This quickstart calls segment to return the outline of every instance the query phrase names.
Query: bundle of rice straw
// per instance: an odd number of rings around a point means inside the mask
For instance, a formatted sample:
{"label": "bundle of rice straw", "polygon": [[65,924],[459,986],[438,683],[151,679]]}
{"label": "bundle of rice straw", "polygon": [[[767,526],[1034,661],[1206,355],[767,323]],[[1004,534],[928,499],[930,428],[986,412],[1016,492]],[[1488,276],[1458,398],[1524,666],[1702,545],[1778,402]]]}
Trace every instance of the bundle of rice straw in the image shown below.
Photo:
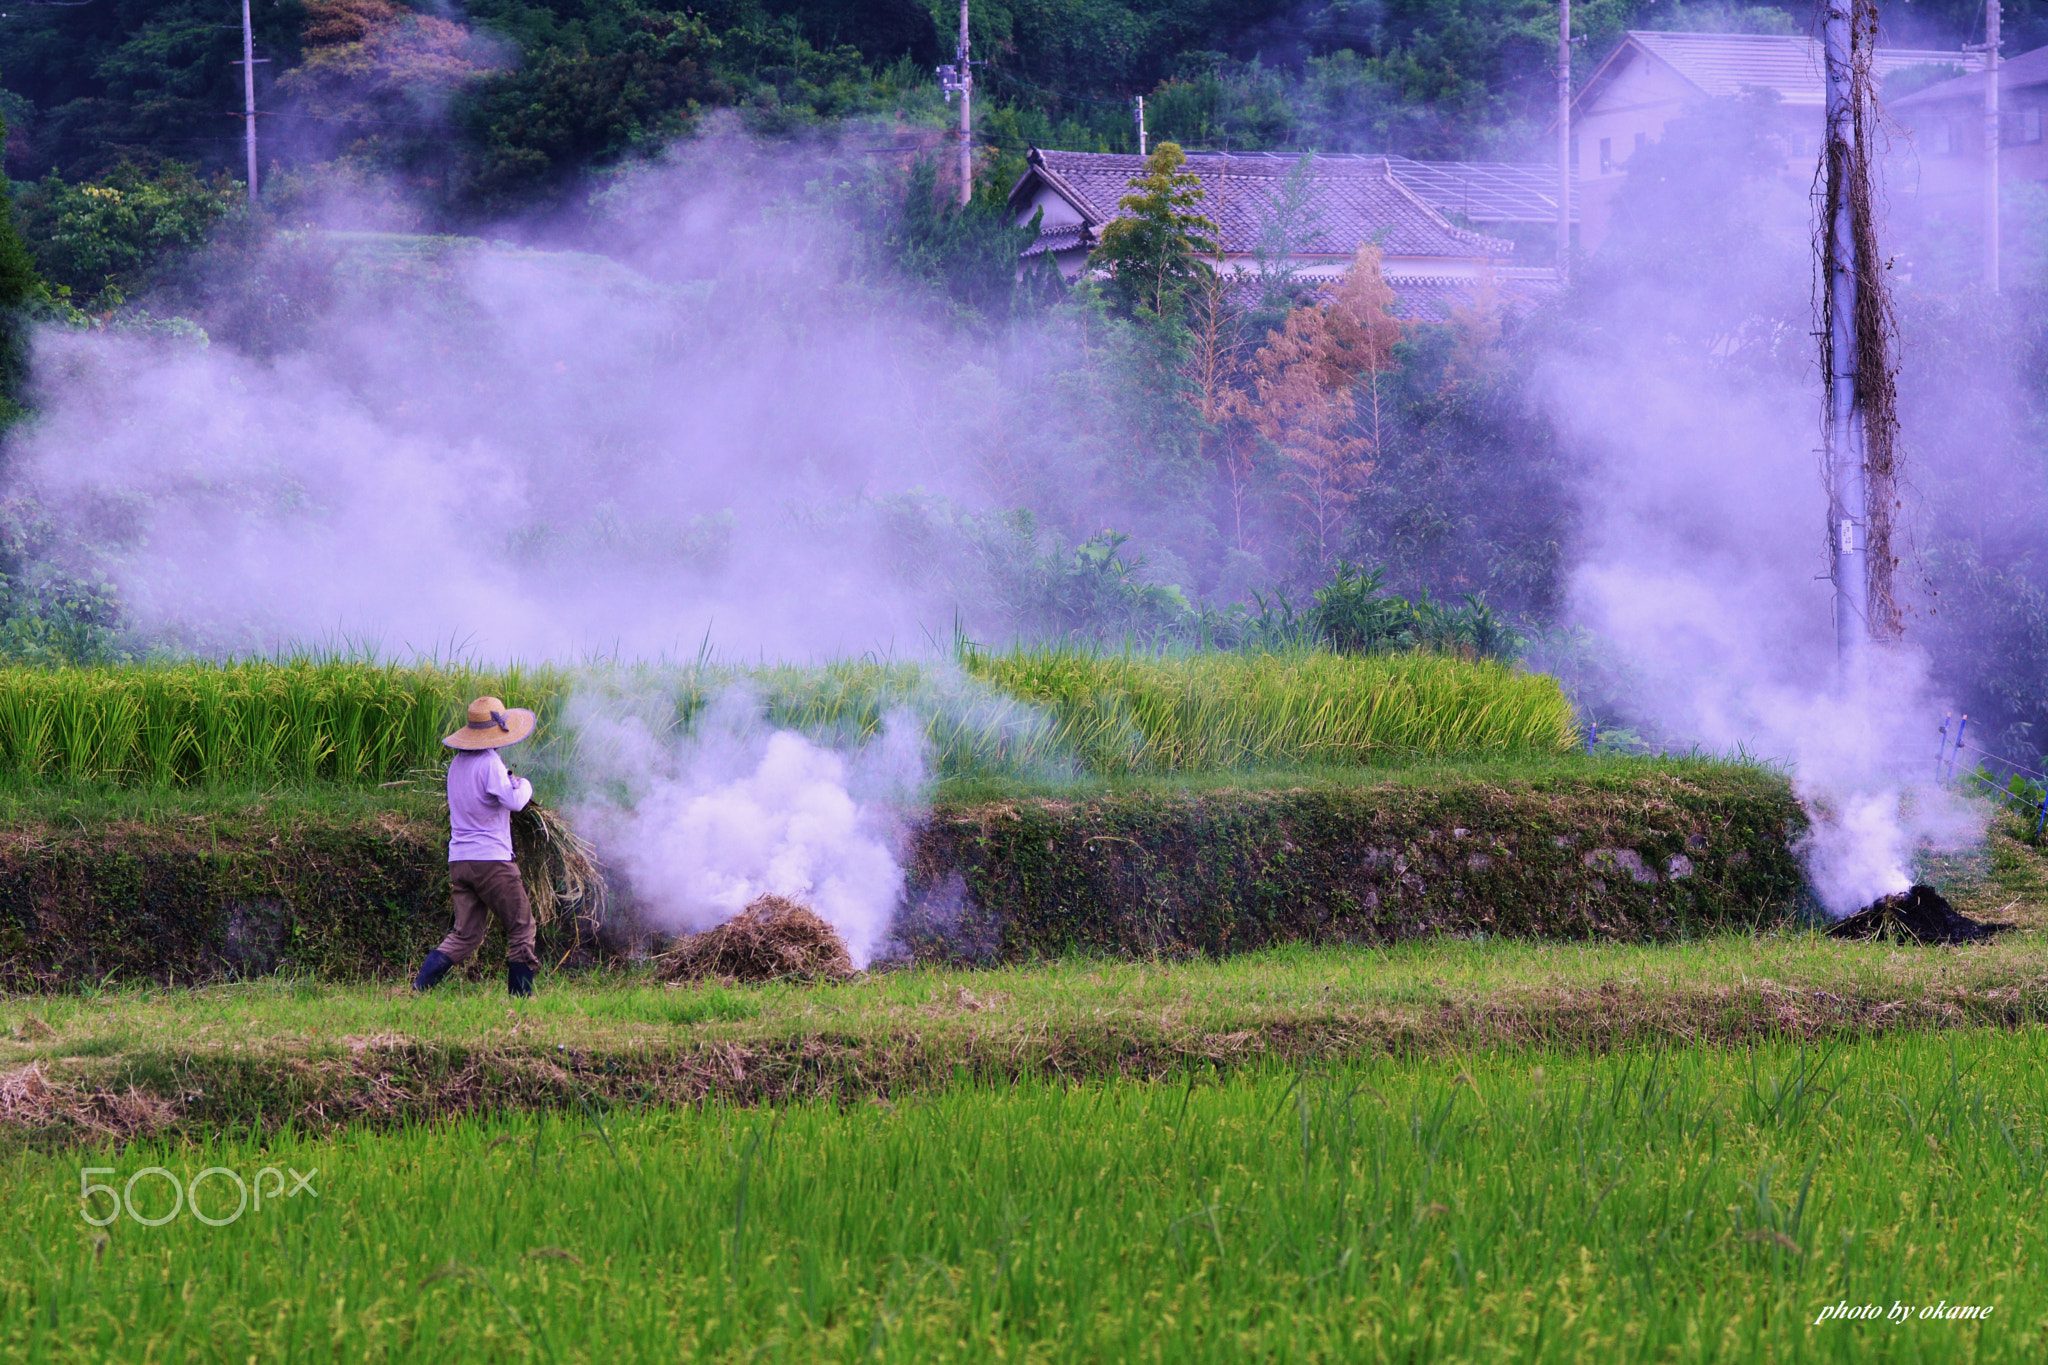
{"label": "bundle of rice straw", "polygon": [[609,887],[592,845],[580,835],[556,812],[534,801],[513,815],[512,827],[514,850],[537,924],[549,925],[561,909],[584,916],[594,925],[601,924],[609,905]]}
{"label": "bundle of rice straw", "polygon": [[755,982],[784,978],[807,980],[842,980],[854,974],[851,956],[838,933],[810,909],[790,899],[771,894],[758,897],[740,914],[709,931],[684,937],[658,960],[658,974],[667,982],[716,978]]}

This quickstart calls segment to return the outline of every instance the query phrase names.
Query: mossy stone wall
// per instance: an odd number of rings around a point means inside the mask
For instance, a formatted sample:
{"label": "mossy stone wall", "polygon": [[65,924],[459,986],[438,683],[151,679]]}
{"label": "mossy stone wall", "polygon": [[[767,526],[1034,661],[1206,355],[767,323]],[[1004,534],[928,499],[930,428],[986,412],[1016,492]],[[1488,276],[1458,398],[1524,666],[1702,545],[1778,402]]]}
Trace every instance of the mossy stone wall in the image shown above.
{"label": "mossy stone wall", "polygon": [[1125,796],[1088,802],[1015,801],[937,813],[918,833],[912,864],[912,906],[899,928],[921,956],[1014,960],[1067,953],[1224,954],[1291,940],[1385,942],[1443,933],[1559,938],[1662,939],[1705,929],[1776,921],[1796,912],[1803,882],[1790,848],[1806,823],[1787,786],[1741,774],[1725,780],[1662,780],[1625,786],[1324,788],[1298,791]]}

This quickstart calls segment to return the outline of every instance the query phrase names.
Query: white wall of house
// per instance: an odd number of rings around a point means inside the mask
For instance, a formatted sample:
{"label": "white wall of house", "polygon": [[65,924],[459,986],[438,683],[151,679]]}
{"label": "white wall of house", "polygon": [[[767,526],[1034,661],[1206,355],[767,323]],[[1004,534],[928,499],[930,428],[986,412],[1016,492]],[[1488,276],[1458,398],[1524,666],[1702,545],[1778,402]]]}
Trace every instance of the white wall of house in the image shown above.
{"label": "white wall of house", "polygon": [[1597,247],[1610,228],[1613,204],[1635,151],[1661,138],[1668,123],[1682,114],[1687,104],[1700,98],[1698,88],[1659,61],[1638,51],[1628,53],[1622,70],[1590,99],[1581,103],[1574,113],[1572,151],[1579,189],[1581,217],[1580,244],[1585,250]]}
{"label": "white wall of house", "polygon": [[1048,186],[1041,185],[1026,205],[1022,207],[1015,220],[1019,226],[1028,225],[1037,212],[1043,211],[1042,230],[1078,224],[1084,221],[1082,215],[1062,196]]}
{"label": "white wall of house", "polygon": [[[1982,95],[1916,104],[1896,111],[1907,137],[1893,141],[1894,163],[1890,177],[1894,189],[1917,200],[1927,217],[1959,223],[1979,224],[1984,209],[1985,135]],[[2020,181],[2048,182],[2048,83],[2017,88],[2003,87],[2000,93],[2002,132],[1999,166],[2001,183]]]}

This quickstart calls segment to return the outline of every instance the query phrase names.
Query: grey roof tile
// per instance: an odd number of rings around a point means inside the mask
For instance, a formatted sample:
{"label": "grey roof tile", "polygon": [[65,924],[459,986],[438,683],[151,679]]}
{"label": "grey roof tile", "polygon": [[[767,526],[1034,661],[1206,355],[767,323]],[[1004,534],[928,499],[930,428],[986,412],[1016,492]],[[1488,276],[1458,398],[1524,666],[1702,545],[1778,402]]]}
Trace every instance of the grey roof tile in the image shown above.
{"label": "grey roof tile", "polygon": [[[1962,99],[1981,104],[1985,84],[1982,70],[1978,69],[1933,85],[1893,102],[1890,107],[1895,110],[1907,110],[1946,101]],[[2048,47],[2041,47],[2002,61],[1999,70],[1999,88],[2003,91],[2048,83]]]}
{"label": "grey roof tile", "polygon": [[[1519,222],[1555,222],[1559,186],[1557,169],[1550,165],[1476,162],[1426,162],[1390,155],[1386,159],[1394,179],[1441,213],[1476,223]],[[1574,186],[1572,213],[1574,222],[1579,214]]]}
{"label": "grey roof tile", "polygon": [[[1296,247],[1309,254],[1350,255],[1365,241],[1377,241],[1386,256],[1509,259],[1514,243],[1458,228],[1395,177],[1387,157],[1325,154],[1312,157],[1305,218],[1310,236]],[[1197,209],[1219,224],[1221,244],[1227,253],[1246,256],[1258,250],[1286,180],[1301,158],[1291,154],[1191,153],[1185,167],[1198,177],[1206,195]],[[1130,181],[1144,171],[1145,159],[1135,155],[1033,150],[1031,167],[1012,197],[1037,174],[1067,198],[1096,227],[1121,214],[1116,203],[1129,192]]]}
{"label": "grey roof tile", "polygon": [[[1674,69],[1710,97],[1737,97],[1749,89],[1771,89],[1786,105],[1819,107],[1825,103],[1825,75],[1821,45],[1810,36],[1644,31],[1628,31],[1627,38]],[[1874,68],[1880,77],[1898,69],[1932,63],[1953,63],[1974,71],[1982,66],[1978,55],[1952,51],[1881,48],[1874,55]]]}

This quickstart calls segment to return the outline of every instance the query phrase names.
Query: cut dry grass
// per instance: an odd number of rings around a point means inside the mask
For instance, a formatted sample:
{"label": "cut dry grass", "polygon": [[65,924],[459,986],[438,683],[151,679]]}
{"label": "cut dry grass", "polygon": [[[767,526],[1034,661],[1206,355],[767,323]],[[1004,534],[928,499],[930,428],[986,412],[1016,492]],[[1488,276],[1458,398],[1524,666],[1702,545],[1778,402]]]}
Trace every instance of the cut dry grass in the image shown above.
{"label": "cut dry grass", "polygon": [[594,927],[603,923],[610,904],[610,887],[594,846],[555,811],[535,799],[512,816],[512,832],[515,855],[537,924],[550,925],[560,911],[568,911]]}
{"label": "cut dry grass", "polygon": [[683,937],[658,960],[657,975],[668,982],[716,981],[758,983],[781,980],[812,981],[844,980],[854,973],[852,961],[842,937],[811,909],[788,898],[771,894],[759,897],[736,916],[707,931]]}

